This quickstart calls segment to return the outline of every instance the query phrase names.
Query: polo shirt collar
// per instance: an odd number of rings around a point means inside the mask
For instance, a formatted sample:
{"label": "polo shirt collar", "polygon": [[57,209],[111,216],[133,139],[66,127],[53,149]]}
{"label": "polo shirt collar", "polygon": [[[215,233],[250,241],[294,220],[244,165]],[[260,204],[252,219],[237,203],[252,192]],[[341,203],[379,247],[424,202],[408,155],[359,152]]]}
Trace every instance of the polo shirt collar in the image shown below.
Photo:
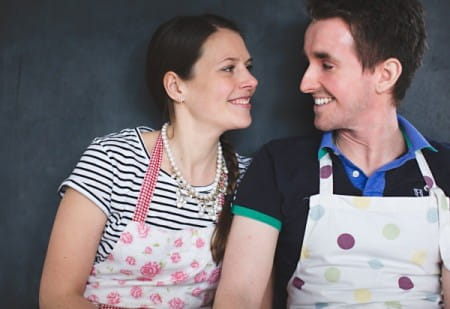
{"label": "polo shirt collar", "polygon": [[[408,148],[408,154],[414,154],[418,150],[426,148],[432,151],[437,152],[437,151],[425,138],[412,124],[401,115],[397,114],[398,122]],[[318,152],[318,158],[320,159],[330,150],[337,155],[341,154],[334,142],[333,135],[333,131],[324,132]]]}

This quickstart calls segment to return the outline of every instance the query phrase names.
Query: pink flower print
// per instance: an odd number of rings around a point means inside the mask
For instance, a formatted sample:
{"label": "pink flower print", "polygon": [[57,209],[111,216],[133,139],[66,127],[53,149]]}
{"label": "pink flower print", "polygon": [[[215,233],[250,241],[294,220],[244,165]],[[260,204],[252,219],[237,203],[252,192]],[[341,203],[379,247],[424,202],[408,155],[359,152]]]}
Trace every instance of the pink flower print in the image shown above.
{"label": "pink flower print", "polygon": [[207,277],[207,273],[205,271],[201,271],[201,272],[196,275],[195,275],[194,279],[195,283],[198,283],[206,281]]}
{"label": "pink flower print", "polygon": [[198,238],[196,241],[196,246],[197,248],[201,248],[203,247],[205,243],[203,239],[202,238]]}
{"label": "pink flower print", "polygon": [[116,305],[120,303],[120,294],[117,292],[110,292],[107,296],[107,303],[110,305]]}
{"label": "pink flower print", "polygon": [[220,268],[216,268],[211,272],[209,277],[208,279],[208,283],[212,284],[217,283],[220,277],[221,270]]}
{"label": "pink flower print", "polygon": [[124,260],[130,265],[135,265],[136,263],[136,259],[134,257],[130,256],[129,256]]}
{"label": "pink flower print", "polygon": [[94,294],[93,294],[89,296],[88,295],[87,300],[93,303],[98,303],[99,299],[98,296],[97,296]]}
{"label": "pink flower print", "polygon": [[183,243],[182,238],[179,238],[175,240],[174,243],[175,247],[179,248],[180,247],[184,244]]}
{"label": "pink flower print", "polygon": [[133,235],[129,232],[123,232],[125,233],[121,234],[120,239],[124,244],[131,244],[133,241]]}
{"label": "pink flower print", "polygon": [[177,271],[177,272],[171,274],[171,279],[175,285],[185,280],[189,277],[185,272],[181,271]]}
{"label": "pink flower print", "polygon": [[107,258],[107,260],[112,261],[114,261],[115,260],[113,254],[110,254]]}
{"label": "pink flower print", "polygon": [[165,285],[163,281],[158,281],[156,284],[156,286],[164,286]]}
{"label": "pink flower print", "polygon": [[99,288],[100,284],[97,280],[96,282],[92,282],[90,285],[91,287],[95,289]]}
{"label": "pink flower print", "polygon": [[94,266],[92,266],[90,273],[91,276],[96,276],[96,270]]}
{"label": "pink flower print", "polygon": [[162,303],[162,299],[160,295],[161,294],[155,293],[150,295],[150,299],[153,303],[154,304],[160,304]]}
{"label": "pink flower print", "polygon": [[201,292],[202,294],[202,289],[198,288],[196,288],[192,291],[192,295],[196,297],[200,296]]}
{"label": "pink flower print", "polygon": [[172,257],[170,257],[173,263],[178,263],[181,259],[181,257],[179,253],[177,252],[174,253],[170,256]]}
{"label": "pink flower print", "polygon": [[142,293],[142,288],[138,286],[135,286],[131,288],[130,293],[133,298],[138,298],[142,297],[143,291]]}
{"label": "pink flower print", "polygon": [[146,224],[144,222],[140,222],[138,226],[138,233],[141,238],[145,238],[147,237],[150,230],[150,227]]}
{"label": "pink flower print", "polygon": [[171,309],[183,309],[185,304],[180,298],[174,298],[170,300],[169,303]]}
{"label": "pink flower print", "polygon": [[118,279],[117,281],[119,285],[125,285],[126,281],[127,280],[122,280]]}
{"label": "pink flower print", "polygon": [[129,276],[133,275],[133,272],[131,270],[125,269],[121,269],[119,272],[122,274]]}
{"label": "pink flower print", "polygon": [[194,268],[194,269],[199,267],[199,262],[195,260],[191,263],[191,267]]}
{"label": "pink flower print", "polygon": [[149,246],[147,246],[144,251],[145,254],[152,254],[152,248]]}
{"label": "pink flower print", "polygon": [[155,276],[161,272],[161,265],[156,262],[150,262],[141,267],[140,271],[143,276],[148,280],[151,281],[153,278]]}

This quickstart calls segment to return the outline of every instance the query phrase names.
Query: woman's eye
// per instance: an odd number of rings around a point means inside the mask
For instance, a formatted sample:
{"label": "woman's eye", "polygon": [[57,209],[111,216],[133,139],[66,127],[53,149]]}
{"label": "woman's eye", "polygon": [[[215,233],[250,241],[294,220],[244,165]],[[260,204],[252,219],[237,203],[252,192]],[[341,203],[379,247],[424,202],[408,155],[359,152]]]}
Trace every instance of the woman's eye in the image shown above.
{"label": "woman's eye", "polygon": [[228,72],[233,72],[233,71],[235,67],[234,65],[229,65],[231,66],[227,66],[222,69],[223,71]]}
{"label": "woman's eye", "polygon": [[253,68],[253,64],[250,64],[246,66],[247,70],[251,72]]}

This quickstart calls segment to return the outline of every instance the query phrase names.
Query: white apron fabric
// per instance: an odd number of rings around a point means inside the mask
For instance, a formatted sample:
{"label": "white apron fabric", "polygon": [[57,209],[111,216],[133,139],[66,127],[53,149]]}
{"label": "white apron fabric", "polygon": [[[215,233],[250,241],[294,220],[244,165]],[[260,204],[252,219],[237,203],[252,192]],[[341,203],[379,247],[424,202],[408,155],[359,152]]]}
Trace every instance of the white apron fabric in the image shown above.
{"label": "white apron fabric", "polygon": [[420,150],[416,152],[416,158],[427,185],[425,189],[430,191],[430,195],[425,197],[372,197],[333,195],[332,161],[328,153],[320,161],[320,192],[310,198],[310,208],[299,263],[287,286],[288,294],[288,308],[422,308],[440,308],[440,263],[442,258],[447,268],[450,264],[450,220],[449,201],[442,190],[438,188],[423,155]]}
{"label": "white apron fabric", "polygon": [[211,307],[215,291],[220,274],[220,268],[216,266],[212,259],[209,245],[214,226],[197,229],[188,229],[177,231],[161,229],[145,223],[161,163],[163,150],[161,135],[159,136],[152,153],[149,166],[141,188],[133,221],[127,225],[116,245],[106,260],[93,266],[84,294],[87,299],[103,308],[174,308],[172,309]]}

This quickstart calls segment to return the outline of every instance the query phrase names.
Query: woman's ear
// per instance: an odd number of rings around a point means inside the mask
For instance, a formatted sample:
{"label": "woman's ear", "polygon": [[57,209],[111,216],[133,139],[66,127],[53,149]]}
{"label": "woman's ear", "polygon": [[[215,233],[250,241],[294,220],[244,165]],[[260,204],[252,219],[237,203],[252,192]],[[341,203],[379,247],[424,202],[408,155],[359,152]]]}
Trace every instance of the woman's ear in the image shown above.
{"label": "woman's ear", "polygon": [[184,97],[182,89],[182,83],[183,83],[180,77],[176,73],[172,71],[167,71],[169,72],[166,72],[163,78],[163,84],[166,91],[168,95],[174,102],[183,103],[184,101]]}
{"label": "woman's ear", "polygon": [[402,72],[402,66],[400,61],[396,58],[389,58],[377,65],[377,70],[379,70],[379,76],[376,87],[376,90],[379,94],[392,91],[396,83]]}

